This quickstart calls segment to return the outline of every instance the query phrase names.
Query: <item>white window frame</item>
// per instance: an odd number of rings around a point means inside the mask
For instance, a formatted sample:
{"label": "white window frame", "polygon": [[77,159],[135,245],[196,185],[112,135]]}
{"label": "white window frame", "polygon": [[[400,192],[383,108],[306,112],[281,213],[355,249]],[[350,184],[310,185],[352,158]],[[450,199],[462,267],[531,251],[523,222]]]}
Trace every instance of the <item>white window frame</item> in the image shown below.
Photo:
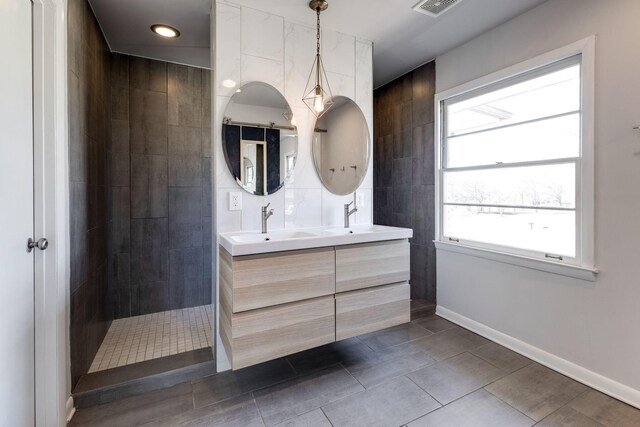
{"label": "white window frame", "polygon": [[[436,223],[435,244],[437,249],[480,257],[534,269],[591,281],[595,280],[598,271],[595,267],[594,250],[594,183],[595,69],[595,37],[592,36],[566,46],[439,93],[435,95],[435,190]],[[480,90],[488,86],[496,86],[503,82],[509,82],[524,74],[531,73],[579,55],[581,56],[581,139],[580,156],[576,163],[576,258],[550,259],[537,252],[475,242],[453,241],[443,235],[443,166],[444,104],[447,100]]]}

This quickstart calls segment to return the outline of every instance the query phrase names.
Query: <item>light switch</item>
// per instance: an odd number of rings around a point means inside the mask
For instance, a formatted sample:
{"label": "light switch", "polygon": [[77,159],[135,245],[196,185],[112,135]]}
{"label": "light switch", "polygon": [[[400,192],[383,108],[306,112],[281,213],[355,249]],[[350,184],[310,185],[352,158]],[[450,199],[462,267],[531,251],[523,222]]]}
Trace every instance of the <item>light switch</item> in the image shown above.
{"label": "light switch", "polygon": [[242,210],[242,193],[240,192],[230,192],[229,195],[229,210],[232,211],[238,211]]}

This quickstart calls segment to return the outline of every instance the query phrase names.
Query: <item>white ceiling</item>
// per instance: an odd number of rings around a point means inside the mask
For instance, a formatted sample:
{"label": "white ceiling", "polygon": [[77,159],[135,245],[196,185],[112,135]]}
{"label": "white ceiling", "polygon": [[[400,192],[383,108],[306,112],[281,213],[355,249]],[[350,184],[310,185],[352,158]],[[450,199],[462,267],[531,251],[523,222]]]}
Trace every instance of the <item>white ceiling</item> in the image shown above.
{"label": "white ceiling", "polygon": [[[322,14],[322,26],[374,42],[374,85],[378,87],[455,47],[542,3],[547,0],[460,0],[459,4],[435,18],[411,10],[418,0],[329,0],[329,9]],[[119,52],[205,67],[209,67],[209,17],[211,0],[90,0],[112,50]],[[234,0],[232,3],[270,12],[293,21],[315,26],[315,15],[308,7],[308,0]],[[176,27],[182,32],[181,37],[174,40],[161,39],[148,29],[153,23],[165,23]]]}
{"label": "white ceiling", "polygon": [[[89,0],[109,45],[112,51],[127,54],[208,68],[210,64],[210,26],[211,0]],[[157,23],[167,24],[177,28],[181,33],[181,37],[174,39],[165,39],[151,32],[150,26]]]}

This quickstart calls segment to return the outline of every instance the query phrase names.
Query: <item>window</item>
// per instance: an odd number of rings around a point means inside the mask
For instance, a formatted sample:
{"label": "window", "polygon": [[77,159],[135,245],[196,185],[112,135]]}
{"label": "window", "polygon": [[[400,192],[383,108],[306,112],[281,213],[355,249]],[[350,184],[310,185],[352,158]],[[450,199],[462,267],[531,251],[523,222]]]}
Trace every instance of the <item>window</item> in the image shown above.
{"label": "window", "polygon": [[543,65],[508,74],[500,73],[502,78],[448,91],[437,96],[440,116],[438,134],[438,241],[476,249],[579,266],[592,263],[588,246],[593,234],[587,225],[592,223],[592,159],[585,160],[585,126],[583,53],[578,53]]}

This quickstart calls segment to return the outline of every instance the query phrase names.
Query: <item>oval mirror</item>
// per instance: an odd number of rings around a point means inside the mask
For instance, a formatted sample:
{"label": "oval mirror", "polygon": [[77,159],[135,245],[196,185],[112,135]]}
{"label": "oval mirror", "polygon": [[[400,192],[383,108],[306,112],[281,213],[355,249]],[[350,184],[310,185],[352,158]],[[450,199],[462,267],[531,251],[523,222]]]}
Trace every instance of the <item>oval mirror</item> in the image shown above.
{"label": "oval mirror", "polygon": [[328,190],[337,195],[346,195],[355,191],[363,181],[368,167],[370,151],[370,135],[366,120],[358,105],[349,98],[336,96],[332,108],[316,121],[312,143],[315,168],[323,184]]}
{"label": "oval mirror", "polygon": [[282,187],[286,178],[291,175],[296,162],[298,138],[292,111],[287,102],[277,89],[265,83],[253,82],[242,86],[232,97],[225,111],[222,129],[222,137],[223,149],[228,169],[240,187],[253,195],[266,195],[275,193]]}

